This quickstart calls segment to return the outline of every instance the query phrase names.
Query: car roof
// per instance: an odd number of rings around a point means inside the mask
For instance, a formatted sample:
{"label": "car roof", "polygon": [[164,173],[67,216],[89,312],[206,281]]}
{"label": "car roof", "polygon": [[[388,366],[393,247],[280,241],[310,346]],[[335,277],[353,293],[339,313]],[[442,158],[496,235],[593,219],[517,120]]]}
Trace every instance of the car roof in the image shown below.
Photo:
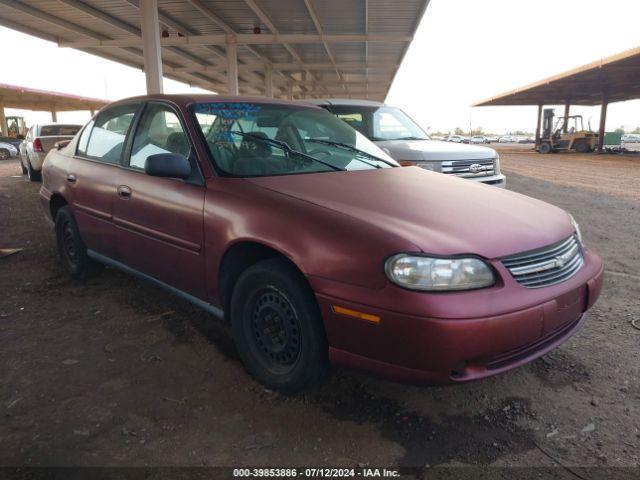
{"label": "car roof", "polygon": [[109,104],[108,106],[139,101],[153,101],[153,100],[170,102],[178,105],[184,107],[194,103],[256,103],[280,105],[295,105],[313,108],[317,108],[316,106],[305,102],[286,100],[255,96],[237,96],[209,94],[156,94],[154,95],[148,95],[125,98]]}
{"label": "car roof", "polygon": [[385,106],[385,104],[380,102],[370,100],[362,99],[351,99],[331,98],[329,99],[305,99],[304,101],[311,104],[321,106]]}

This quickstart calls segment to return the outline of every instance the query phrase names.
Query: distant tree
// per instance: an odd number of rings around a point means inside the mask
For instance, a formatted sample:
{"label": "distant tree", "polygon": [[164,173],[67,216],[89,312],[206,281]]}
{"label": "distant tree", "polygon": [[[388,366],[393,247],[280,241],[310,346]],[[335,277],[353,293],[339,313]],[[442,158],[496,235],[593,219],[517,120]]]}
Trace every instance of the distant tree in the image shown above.
{"label": "distant tree", "polygon": [[482,127],[478,127],[477,129],[472,129],[471,131],[471,135],[483,135],[485,134]]}
{"label": "distant tree", "polygon": [[640,134],[640,127],[636,127],[631,133],[638,134]]}
{"label": "distant tree", "polygon": [[428,135],[435,137],[445,137],[449,135],[449,133],[445,132],[437,131],[433,131],[428,133],[430,134]]}
{"label": "distant tree", "polygon": [[625,132],[624,127],[622,126],[618,128],[613,131],[618,134],[624,134]]}
{"label": "distant tree", "polygon": [[454,131],[454,134],[457,135],[464,135],[465,133],[465,132],[462,128],[458,127],[456,127]]}

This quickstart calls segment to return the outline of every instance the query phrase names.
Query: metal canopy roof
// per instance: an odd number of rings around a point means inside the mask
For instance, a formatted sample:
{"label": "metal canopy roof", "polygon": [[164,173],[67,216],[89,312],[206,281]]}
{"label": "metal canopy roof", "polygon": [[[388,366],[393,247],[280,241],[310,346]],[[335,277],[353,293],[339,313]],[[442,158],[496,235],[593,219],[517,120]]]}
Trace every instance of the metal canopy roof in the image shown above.
{"label": "metal canopy roof", "polygon": [[636,99],[640,98],[640,47],[597,61],[555,76],[483,101],[473,106],[528,105],[544,105],[567,104],[592,106],[604,103]]}
{"label": "metal canopy roof", "polygon": [[[210,90],[227,92],[227,45],[237,45],[239,92],[246,94],[264,94],[265,72],[271,70],[275,96],[315,97],[350,96],[383,100],[430,0],[209,0],[158,0],[158,15],[160,24],[163,72],[168,77]],[[143,68],[143,59],[139,0],[0,0],[0,25],[138,68]]]}
{"label": "metal canopy roof", "polygon": [[0,84],[0,103],[5,108],[10,108],[47,111],[57,111],[98,110],[109,102],[105,100],[84,97],[62,93],[40,90],[36,89],[4,84]]}

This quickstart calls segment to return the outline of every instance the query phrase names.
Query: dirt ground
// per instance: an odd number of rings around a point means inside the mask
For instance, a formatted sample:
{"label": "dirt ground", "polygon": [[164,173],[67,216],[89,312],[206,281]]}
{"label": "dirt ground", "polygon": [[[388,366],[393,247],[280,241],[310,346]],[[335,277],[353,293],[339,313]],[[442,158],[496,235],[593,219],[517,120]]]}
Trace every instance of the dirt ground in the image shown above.
{"label": "dirt ground", "polygon": [[607,272],[604,290],[583,330],[556,351],[520,369],[480,382],[450,387],[419,387],[396,384],[355,372],[337,369],[328,382],[306,396],[288,397],[265,390],[246,374],[236,356],[226,325],[155,287],[110,269],[86,284],[73,283],[63,272],[57,260],[53,235],[46,227],[37,203],[37,185],[20,178],[17,160],[0,163],[0,248],[21,247],[22,252],[0,259],[0,465],[93,466],[259,466],[270,465],[397,466],[482,465],[505,466],[640,466],[640,332],[630,322],[640,319],[640,160],[616,156],[540,155],[521,149],[499,147],[509,188],[553,203],[572,212],[582,227],[585,243],[603,256]]}

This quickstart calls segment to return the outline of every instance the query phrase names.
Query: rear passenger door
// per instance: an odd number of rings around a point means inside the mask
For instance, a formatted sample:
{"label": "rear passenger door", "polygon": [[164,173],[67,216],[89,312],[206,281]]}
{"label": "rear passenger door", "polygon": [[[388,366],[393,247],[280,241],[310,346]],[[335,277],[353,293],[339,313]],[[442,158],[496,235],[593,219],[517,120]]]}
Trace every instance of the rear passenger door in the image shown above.
{"label": "rear passenger door", "polygon": [[[167,103],[151,102],[146,105],[136,126],[127,157],[119,173],[116,198],[114,208],[114,222],[118,228],[118,240],[122,253],[123,262],[130,267],[187,293],[201,298],[205,295],[204,274],[205,270],[203,236],[204,181],[195,157],[195,153],[179,112]],[[147,157],[154,154],[170,152],[181,155],[191,160],[192,175],[188,180],[154,177],[146,174],[144,168]]]}
{"label": "rear passenger door", "polygon": [[95,120],[88,123],[80,135],[75,157],[68,164],[66,180],[70,201],[84,241],[89,249],[114,259],[119,258],[115,228],[113,224],[113,207],[116,197],[118,172],[120,168],[126,140],[136,112],[140,106],[139,103],[114,106],[102,111]]}

